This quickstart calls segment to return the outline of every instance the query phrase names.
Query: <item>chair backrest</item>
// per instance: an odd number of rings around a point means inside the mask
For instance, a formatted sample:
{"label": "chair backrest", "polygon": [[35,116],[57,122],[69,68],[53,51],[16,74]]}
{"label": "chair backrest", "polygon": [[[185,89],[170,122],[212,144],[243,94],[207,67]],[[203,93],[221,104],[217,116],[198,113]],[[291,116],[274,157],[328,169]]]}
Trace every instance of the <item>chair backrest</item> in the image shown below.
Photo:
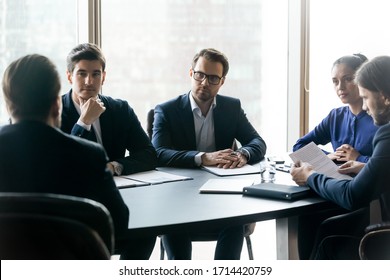
{"label": "chair backrest", "polygon": [[152,140],[153,130],[154,114],[154,109],[152,109],[148,112],[147,117],[147,128],[146,126],[147,133],[148,135],[150,140]]}
{"label": "chair backrest", "polygon": [[367,227],[366,233],[363,237],[360,242],[359,249],[359,254],[361,259],[370,260],[390,260],[390,222],[386,222],[388,223],[383,223]]}
{"label": "chair backrest", "polygon": [[114,244],[114,232],[112,219],[107,209],[100,203],[89,199],[57,194],[37,193],[0,193],[0,259],[110,259]]}

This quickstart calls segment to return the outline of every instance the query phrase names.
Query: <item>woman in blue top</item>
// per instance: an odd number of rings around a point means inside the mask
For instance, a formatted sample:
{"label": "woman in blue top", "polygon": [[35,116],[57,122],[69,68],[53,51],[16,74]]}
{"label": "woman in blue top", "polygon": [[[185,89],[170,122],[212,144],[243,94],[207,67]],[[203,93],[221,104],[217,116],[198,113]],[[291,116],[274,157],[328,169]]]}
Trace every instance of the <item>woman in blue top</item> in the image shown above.
{"label": "woman in blue top", "polygon": [[[356,75],[356,80],[358,84],[361,95],[364,101],[364,107],[373,118],[376,125],[380,126],[373,140],[373,155],[367,163],[363,163],[355,161],[349,161],[340,166],[339,172],[343,174],[355,174],[356,176],[351,180],[339,180],[330,178],[322,174],[317,173],[310,164],[299,162],[291,170],[292,179],[299,185],[307,185],[322,197],[346,209],[351,210],[367,206],[372,201],[379,198],[381,205],[382,221],[390,221],[390,174],[389,170],[390,162],[390,56],[381,56],[373,59],[362,66],[358,71]],[[329,236],[321,242],[315,258],[358,258],[358,251],[359,239],[352,237],[346,238],[344,232],[337,236]],[[356,224],[350,224],[351,227],[356,227]]]}
{"label": "woman in blue top", "polygon": [[354,81],[356,71],[367,59],[363,54],[356,54],[355,55],[343,56],[335,61],[332,68],[332,79],[335,91],[342,102],[349,105],[333,109],[325,119],[310,132],[298,140],[293,147],[293,151],[297,150],[313,141],[318,145],[325,145],[331,142],[334,152],[332,153],[326,152],[333,161],[344,162],[350,160],[355,160],[361,162],[367,162],[372,153],[372,141],[377,129],[373,122],[372,118],[362,109],[363,101],[359,94],[358,88]]}
{"label": "woman in blue top", "polygon": [[[351,160],[355,160],[361,162],[367,162],[372,154],[372,141],[377,129],[372,119],[363,108],[363,100],[359,95],[359,91],[358,87],[354,81],[356,71],[367,59],[364,55],[358,54],[344,56],[336,60],[333,64],[331,74],[335,92],[343,103],[349,105],[333,109],[325,119],[310,132],[297,141],[293,148],[294,151],[308,144],[312,141],[318,145],[325,145],[331,142],[334,150],[333,153],[326,152],[331,159],[338,163],[342,163]],[[361,229],[366,226],[369,215],[368,208],[364,208],[351,212],[340,208],[318,213],[310,213],[298,217],[298,249],[300,259],[309,259],[313,257],[314,250],[318,243],[326,236],[340,233],[334,229],[337,229],[344,232],[343,228],[348,227],[349,222],[346,222],[346,215],[350,221],[355,220],[361,221]],[[350,234],[355,234],[355,231],[351,231]]]}

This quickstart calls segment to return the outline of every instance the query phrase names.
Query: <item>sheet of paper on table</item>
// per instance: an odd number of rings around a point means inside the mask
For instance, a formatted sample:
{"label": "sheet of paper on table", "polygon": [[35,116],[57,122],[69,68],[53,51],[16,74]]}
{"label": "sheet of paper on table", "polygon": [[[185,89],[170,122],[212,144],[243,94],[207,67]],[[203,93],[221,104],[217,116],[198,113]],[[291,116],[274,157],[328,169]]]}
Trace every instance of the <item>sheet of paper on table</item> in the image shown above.
{"label": "sheet of paper on table", "polygon": [[260,173],[260,168],[255,167],[248,164],[247,164],[243,166],[244,167],[229,169],[219,168],[216,166],[202,166],[201,168],[213,174],[220,176],[231,176],[238,175],[253,174]]}

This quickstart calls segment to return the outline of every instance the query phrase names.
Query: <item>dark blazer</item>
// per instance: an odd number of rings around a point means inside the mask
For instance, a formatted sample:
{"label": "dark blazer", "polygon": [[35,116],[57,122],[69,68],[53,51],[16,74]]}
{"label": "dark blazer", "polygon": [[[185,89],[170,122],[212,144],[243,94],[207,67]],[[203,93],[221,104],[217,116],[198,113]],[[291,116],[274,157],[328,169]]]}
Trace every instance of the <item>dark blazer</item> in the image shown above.
{"label": "dark blazer", "polygon": [[383,221],[390,221],[390,174],[389,170],[390,162],[390,123],[379,127],[374,137],[373,144],[373,153],[370,159],[356,176],[351,180],[334,180],[322,174],[314,173],[308,177],[307,184],[322,197],[333,202],[346,209],[350,210],[354,210],[359,208],[368,206],[371,201],[379,198],[381,203],[382,217]]}
{"label": "dark blazer", "polygon": [[41,122],[31,121],[26,121],[12,125],[5,126],[0,129],[0,192],[37,192],[63,194],[92,199],[101,203],[108,209],[114,221],[115,231],[117,236],[128,229],[129,211],[116,187],[111,174],[106,167],[107,157],[103,148],[99,144],[66,134]]}
{"label": "dark blazer", "polygon": [[[155,111],[155,117],[153,125],[153,135],[152,142],[157,151],[157,155],[160,165],[166,166],[189,167],[195,167],[194,156],[200,152],[196,150],[196,142],[194,120],[188,93],[156,106]],[[235,98],[218,95],[216,97],[216,105],[213,110],[216,150],[232,148],[233,141],[237,139],[250,154],[249,164],[253,164],[258,162],[263,159],[266,151],[266,144],[248,120],[241,106],[240,100]]]}
{"label": "dark blazer", "polygon": [[[120,163],[124,166],[123,175],[149,170],[156,168],[157,164],[156,152],[147,135],[143,129],[135,113],[126,101],[112,98],[107,96],[99,95],[107,110],[100,116],[100,122],[103,144],[110,161],[116,161]],[[76,123],[80,116],[77,111],[74,105],[71,97],[72,91],[62,96],[63,107],[61,131],[88,139],[90,132],[84,129]],[[127,150],[129,151],[129,155],[125,156]]]}

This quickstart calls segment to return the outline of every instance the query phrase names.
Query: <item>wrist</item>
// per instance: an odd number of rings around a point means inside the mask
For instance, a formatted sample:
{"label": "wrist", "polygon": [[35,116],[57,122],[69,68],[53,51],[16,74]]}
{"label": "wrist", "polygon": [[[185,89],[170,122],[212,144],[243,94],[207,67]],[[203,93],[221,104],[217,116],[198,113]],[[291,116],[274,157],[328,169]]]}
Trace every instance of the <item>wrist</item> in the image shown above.
{"label": "wrist", "polygon": [[123,171],[123,166],[119,163],[115,161],[111,161],[113,162],[109,162],[110,170],[112,170],[113,175],[121,175]]}
{"label": "wrist", "polygon": [[115,172],[114,167],[110,162],[108,164],[107,162],[107,166],[106,164],[108,170],[109,170],[112,175],[114,175]]}
{"label": "wrist", "polygon": [[249,151],[243,148],[239,148],[241,149],[236,150],[236,153],[240,153],[242,157],[243,156],[245,157],[247,161],[250,159],[250,153],[248,152]]}

